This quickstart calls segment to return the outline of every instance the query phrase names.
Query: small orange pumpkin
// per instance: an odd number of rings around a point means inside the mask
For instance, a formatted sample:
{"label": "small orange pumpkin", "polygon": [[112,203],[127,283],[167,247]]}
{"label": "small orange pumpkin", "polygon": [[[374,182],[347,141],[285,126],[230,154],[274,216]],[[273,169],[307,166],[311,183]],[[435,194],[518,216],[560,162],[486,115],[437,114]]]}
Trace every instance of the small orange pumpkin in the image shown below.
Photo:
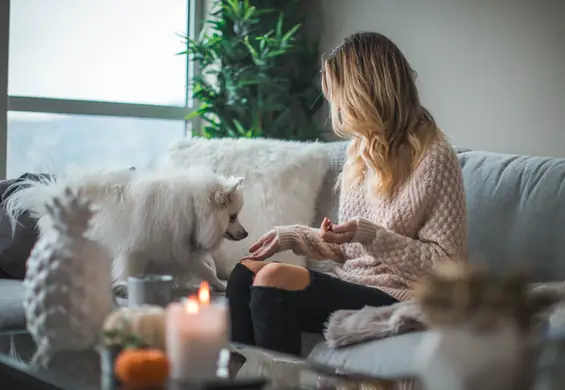
{"label": "small orange pumpkin", "polygon": [[167,380],[169,373],[169,363],[167,357],[162,351],[155,349],[126,349],[119,354],[115,362],[114,370],[117,377],[124,385],[133,388],[149,387],[162,385]]}

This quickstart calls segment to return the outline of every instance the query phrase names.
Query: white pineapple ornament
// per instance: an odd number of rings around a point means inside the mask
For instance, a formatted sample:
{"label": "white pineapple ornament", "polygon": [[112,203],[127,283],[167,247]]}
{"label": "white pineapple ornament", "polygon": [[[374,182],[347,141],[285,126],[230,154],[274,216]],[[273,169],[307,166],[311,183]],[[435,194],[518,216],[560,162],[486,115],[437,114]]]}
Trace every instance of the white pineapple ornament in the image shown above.
{"label": "white pineapple ornament", "polygon": [[38,347],[34,360],[44,362],[56,351],[83,350],[95,346],[107,315],[111,313],[114,307],[112,291],[111,258],[107,251],[97,243],[84,237],[94,212],[91,202],[80,197],[67,188],[62,196],[54,198],[46,207],[53,229],[51,233],[42,236],[35,245],[28,259],[25,282],[24,305],[28,328]]}

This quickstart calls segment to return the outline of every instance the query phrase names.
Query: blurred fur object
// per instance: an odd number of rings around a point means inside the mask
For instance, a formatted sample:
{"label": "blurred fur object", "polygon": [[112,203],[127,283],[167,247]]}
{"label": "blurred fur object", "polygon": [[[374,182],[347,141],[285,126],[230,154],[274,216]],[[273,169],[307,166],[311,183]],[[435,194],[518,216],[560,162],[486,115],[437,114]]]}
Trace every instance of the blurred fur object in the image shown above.
{"label": "blurred fur object", "polygon": [[416,287],[415,292],[416,303],[420,305],[422,314],[428,327],[464,326],[476,332],[494,331],[509,321],[515,324],[520,331],[528,331],[530,327],[531,307],[528,297],[528,279],[523,271],[508,275],[500,275],[489,272],[485,269],[467,264],[448,263],[441,266],[424,281]]}
{"label": "blurred fur object", "polygon": [[395,390],[400,389],[394,381],[381,379],[357,378],[353,378],[346,376],[342,378],[338,377],[322,377],[324,376],[318,378],[316,389],[321,390]]}
{"label": "blurred fur object", "polygon": [[533,377],[533,358],[537,353],[536,335],[532,330],[534,312],[538,312],[539,296],[534,292],[525,272],[499,274],[483,268],[465,264],[447,264],[439,267],[415,289],[415,302],[420,308],[424,321],[431,331],[426,334],[417,353],[417,365],[425,388],[431,390],[529,390]]}
{"label": "blurred fur object", "polygon": [[436,327],[465,324],[478,332],[487,332],[509,318],[516,323],[518,330],[537,334],[539,329],[546,324],[549,316],[557,304],[565,304],[565,282],[529,283],[525,272],[517,272],[508,276],[494,274],[485,269],[464,264],[442,265],[426,279],[414,287],[414,298],[388,306],[376,307],[367,306],[359,310],[339,310],[331,314],[324,332],[328,348],[339,348],[358,343]]}

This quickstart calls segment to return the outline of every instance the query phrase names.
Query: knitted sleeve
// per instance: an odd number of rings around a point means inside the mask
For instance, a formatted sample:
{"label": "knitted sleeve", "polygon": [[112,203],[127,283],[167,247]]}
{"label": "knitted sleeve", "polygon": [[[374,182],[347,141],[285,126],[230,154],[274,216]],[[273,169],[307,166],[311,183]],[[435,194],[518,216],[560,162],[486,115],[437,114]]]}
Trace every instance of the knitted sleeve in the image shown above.
{"label": "knitted sleeve", "polygon": [[324,242],[320,237],[319,230],[311,227],[300,225],[291,225],[289,226],[281,226],[275,228],[279,238],[279,242],[281,246],[281,251],[290,250],[297,255],[301,255],[314,260],[331,260],[341,262],[345,261],[345,256],[340,246],[336,244],[328,243]]}
{"label": "knitted sleeve", "polygon": [[410,221],[411,217],[404,214],[407,223],[417,223],[421,226],[416,237],[408,237],[387,229],[366,219],[361,218],[357,219],[357,233],[352,241],[362,243],[367,253],[381,261],[397,273],[414,281],[431,270],[437,262],[444,260],[464,261],[467,257],[466,209],[462,174],[460,164],[453,150],[449,148],[441,148],[428,159],[421,162],[423,166],[421,171],[422,183],[407,201],[413,210],[424,208],[425,221]]}

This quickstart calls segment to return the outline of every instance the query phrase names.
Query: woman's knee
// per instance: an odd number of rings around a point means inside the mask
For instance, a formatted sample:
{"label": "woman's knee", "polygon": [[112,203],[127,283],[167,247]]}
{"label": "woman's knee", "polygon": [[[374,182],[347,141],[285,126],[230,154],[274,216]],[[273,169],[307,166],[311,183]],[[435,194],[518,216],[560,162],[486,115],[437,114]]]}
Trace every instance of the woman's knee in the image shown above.
{"label": "woman's knee", "polygon": [[263,261],[248,260],[244,260],[239,263],[240,264],[244,266],[244,267],[248,269],[254,274],[255,274],[265,266],[269,264],[271,264],[270,263]]}
{"label": "woman's knee", "polygon": [[249,293],[249,290],[252,285],[255,274],[245,266],[241,264],[237,264],[231,273],[229,277],[227,282],[226,293],[226,297],[230,300],[237,299]]}
{"label": "woman's knee", "polygon": [[255,276],[253,283],[253,286],[260,287],[269,287],[292,291],[304,290],[310,283],[310,277],[309,272],[306,268],[282,263],[269,263],[259,270]]}

